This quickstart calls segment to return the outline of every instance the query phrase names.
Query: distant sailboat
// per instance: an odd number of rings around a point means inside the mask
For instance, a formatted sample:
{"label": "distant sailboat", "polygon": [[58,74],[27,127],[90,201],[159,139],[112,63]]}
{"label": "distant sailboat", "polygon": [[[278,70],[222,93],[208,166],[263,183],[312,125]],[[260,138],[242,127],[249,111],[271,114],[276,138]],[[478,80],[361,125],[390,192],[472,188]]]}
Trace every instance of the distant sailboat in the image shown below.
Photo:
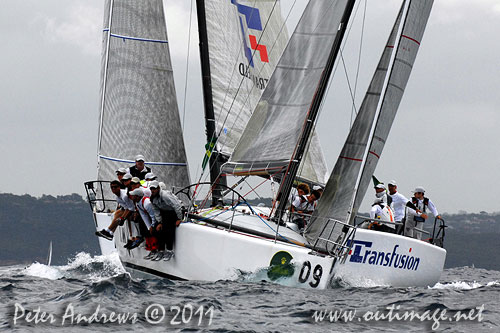
{"label": "distant sailboat", "polygon": [[52,241],[50,241],[49,246],[48,254],[46,262],[47,264],[45,265],[49,266],[51,265],[52,257]]}

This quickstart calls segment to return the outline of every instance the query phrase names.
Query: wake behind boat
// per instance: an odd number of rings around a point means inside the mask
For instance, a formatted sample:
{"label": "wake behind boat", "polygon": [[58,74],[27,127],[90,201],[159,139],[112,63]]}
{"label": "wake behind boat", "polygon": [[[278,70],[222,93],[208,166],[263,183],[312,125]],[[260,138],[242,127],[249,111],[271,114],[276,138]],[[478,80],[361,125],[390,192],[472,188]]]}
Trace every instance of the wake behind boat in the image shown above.
{"label": "wake behind boat", "polygon": [[[167,182],[166,188],[185,188],[178,193],[187,209],[183,222],[175,231],[175,256],[166,261],[148,261],[146,248],[124,249],[128,241],[142,232],[136,227],[118,227],[113,238],[124,267],[133,274],[149,274],[175,279],[212,281],[232,278],[240,272],[252,272],[265,269],[270,280],[282,283],[290,279],[305,287],[324,289],[339,279],[349,281],[368,280],[378,285],[403,286],[428,286],[438,282],[447,252],[436,244],[442,244],[443,233],[427,242],[391,233],[359,228],[356,223],[356,215],[382,151],[411,71],[432,5],[432,1],[404,1],[373,78],[339,158],[324,189],[323,195],[303,232],[285,226],[292,216],[287,198],[299,181],[312,184],[325,184],[324,161],[314,128],[354,5],[354,1],[313,1],[308,4],[282,55],[269,56],[267,46],[278,39],[283,29],[265,28],[284,26],[273,4],[223,0],[210,2],[226,14],[233,27],[224,38],[234,33],[236,43],[222,44],[230,50],[239,50],[234,58],[244,65],[244,76],[236,81],[237,89],[231,89],[232,76],[210,72],[211,46],[220,28],[202,1],[197,1],[207,126],[207,155],[203,166],[208,164],[211,176],[210,189],[201,192],[200,183],[186,186],[189,181],[179,118],[175,100],[168,45],[161,1],[151,2],[145,9],[141,3],[108,0],[104,33],[102,100],[99,146],[99,181],[85,183],[98,229],[109,225],[112,218],[109,187],[106,182],[117,168],[130,161],[130,153],[146,153],[160,180]],[[230,176],[239,177],[258,176],[280,184],[273,207],[260,210],[249,205],[243,196],[224,185]],[[126,133],[153,133],[122,140],[111,134],[116,132],[122,119],[145,112],[144,103],[149,103],[157,122],[140,121],[128,125]],[[257,98],[245,97],[240,85],[250,84],[247,90],[255,94],[259,81],[254,79],[267,70],[272,73]],[[216,96],[233,101],[244,100],[240,109],[234,109],[223,102],[214,110]],[[156,105],[157,100],[151,100],[153,92],[168,92],[169,98],[159,100],[169,104]],[[227,66],[222,69],[233,73],[239,66],[237,61],[233,68]],[[138,19],[146,10],[151,22]],[[152,52],[158,57],[143,57]],[[155,146],[157,139],[164,146]],[[125,81],[129,86],[116,83]]]}

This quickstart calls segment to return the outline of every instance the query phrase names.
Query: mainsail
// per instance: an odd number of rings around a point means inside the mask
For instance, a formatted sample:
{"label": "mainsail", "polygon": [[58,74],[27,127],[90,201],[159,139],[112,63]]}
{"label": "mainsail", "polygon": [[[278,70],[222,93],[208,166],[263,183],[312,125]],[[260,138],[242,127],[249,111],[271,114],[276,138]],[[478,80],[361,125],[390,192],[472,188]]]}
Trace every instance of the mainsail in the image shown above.
{"label": "mainsail", "polygon": [[[288,165],[296,147],[309,109],[323,71],[325,67],[341,21],[347,1],[311,1],[307,6],[264,92],[233,153],[229,162],[224,165],[223,171],[234,174],[273,174],[283,172]],[[317,147],[317,142],[315,138],[310,145],[313,149]],[[319,166],[313,164],[312,170],[318,170]],[[319,162],[315,158],[313,154],[311,162]]]}
{"label": "mainsail", "polygon": [[127,0],[108,0],[105,5],[105,14],[104,23],[101,86],[102,101],[100,118],[98,152],[98,180],[111,180],[115,178],[115,170],[119,167],[127,166],[126,162],[133,163],[135,154],[145,155],[147,165],[151,166],[154,173],[169,187],[183,187],[189,185],[189,177],[186,157],[177,104],[162,1],[158,0],[141,1]]}
{"label": "mainsail", "polygon": [[326,243],[322,240],[317,241],[319,237],[334,240],[341,234],[341,230],[332,230],[333,224],[328,222],[329,218],[344,222],[352,223],[355,215],[358,210],[386,141],[411,72],[430,12],[434,0],[423,0],[413,1],[409,0],[403,4],[360,109],[339,157],[317,208],[305,232],[305,237],[311,242],[316,242],[318,248],[326,249]]}

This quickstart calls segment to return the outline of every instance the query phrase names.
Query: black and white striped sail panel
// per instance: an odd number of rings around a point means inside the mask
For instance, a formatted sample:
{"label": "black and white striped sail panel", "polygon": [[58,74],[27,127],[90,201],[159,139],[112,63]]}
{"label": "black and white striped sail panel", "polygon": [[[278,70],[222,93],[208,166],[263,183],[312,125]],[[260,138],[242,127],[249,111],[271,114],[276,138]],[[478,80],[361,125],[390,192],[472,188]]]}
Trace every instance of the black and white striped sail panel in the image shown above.
{"label": "black and white striped sail panel", "polygon": [[[258,172],[273,174],[279,168],[284,169],[288,165],[300,137],[305,120],[338,30],[347,1],[338,1],[311,1],[307,6],[275,70],[272,75],[264,92],[229,161],[223,170],[229,172],[236,169],[242,173],[254,173],[266,163],[274,168]],[[313,163],[311,169],[318,171],[326,171],[321,157],[314,155],[310,159]],[[320,146],[314,143],[309,146],[314,149]]]}
{"label": "black and white striped sail panel", "polygon": [[189,176],[174,83],[163,5],[161,0],[136,1],[131,0],[107,0],[105,7],[101,83],[102,108],[100,117],[98,179],[103,180],[111,180],[115,178],[115,169],[133,165],[135,155],[142,154],[153,171],[168,187],[183,187],[189,185]]}
{"label": "black and white striped sail panel", "polygon": [[[432,6],[433,0],[417,1],[404,1],[381,57],[359,111],[326,186],[322,197],[305,232],[306,238],[313,243],[320,237],[324,238],[337,239],[341,231],[341,227],[337,230],[332,230],[332,224],[328,223],[328,219],[351,223],[363,199],[387,138],[405,89]],[[321,248],[327,247],[324,241],[320,241],[316,244]]]}

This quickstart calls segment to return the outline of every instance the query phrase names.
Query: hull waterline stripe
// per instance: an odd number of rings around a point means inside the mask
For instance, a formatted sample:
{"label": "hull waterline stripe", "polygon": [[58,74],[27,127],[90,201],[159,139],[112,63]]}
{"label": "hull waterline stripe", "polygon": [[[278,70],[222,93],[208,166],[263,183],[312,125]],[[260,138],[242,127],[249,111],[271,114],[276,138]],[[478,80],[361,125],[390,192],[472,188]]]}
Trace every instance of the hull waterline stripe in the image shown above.
{"label": "hull waterline stripe", "polygon": [[374,152],[373,151],[369,151],[369,153],[377,157],[378,158],[380,158],[380,156]]}
{"label": "hull waterline stripe", "polygon": [[[150,165],[170,166],[187,166],[187,163],[166,162],[152,162],[146,161],[145,164]],[[99,155],[99,158],[106,160],[108,160],[118,162],[131,163],[135,163],[135,161],[133,160],[129,160],[114,158],[101,155]]]}
{"label": "hull waterline stripe", "polygon": [[126,267],[136,270],[148,273],[154,275],[172,280],[187,281],[187,280],[176,276],[161,272],[156,270],[141,266],[136,265],[131,263],[125,262],[122,261],[122,264]]}

